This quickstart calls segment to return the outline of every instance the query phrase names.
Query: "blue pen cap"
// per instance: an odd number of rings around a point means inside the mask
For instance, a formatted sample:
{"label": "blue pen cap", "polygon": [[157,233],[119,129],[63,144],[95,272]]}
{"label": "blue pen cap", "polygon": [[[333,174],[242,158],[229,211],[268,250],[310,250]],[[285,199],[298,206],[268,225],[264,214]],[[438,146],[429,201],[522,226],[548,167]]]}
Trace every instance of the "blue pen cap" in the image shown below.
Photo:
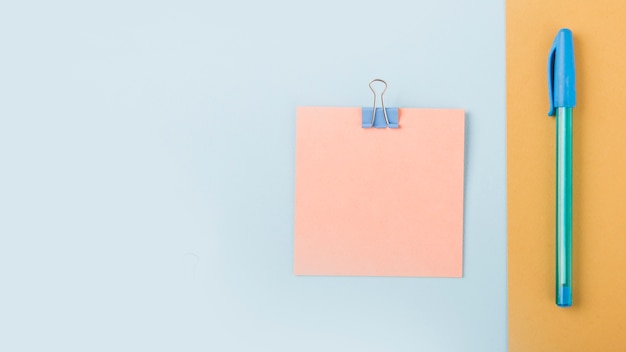
{"label": "blue pen cap", "polygon": [[548,83],[550,106],[549,116],[554,116],[557,107],[566,107],[573,108],[576,104],[575,72],[574,53],[573,36],[571,30],[564,28],[557,33],[551,48],[548,61]]}

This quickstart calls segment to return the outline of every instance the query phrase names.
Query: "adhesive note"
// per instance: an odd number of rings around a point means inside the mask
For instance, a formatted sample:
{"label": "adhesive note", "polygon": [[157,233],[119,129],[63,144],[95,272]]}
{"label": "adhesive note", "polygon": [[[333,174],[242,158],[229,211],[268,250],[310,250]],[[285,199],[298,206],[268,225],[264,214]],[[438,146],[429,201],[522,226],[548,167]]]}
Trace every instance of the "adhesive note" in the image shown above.
{"label": "adhesive note", "polygon": [[462,277],[463,259],[464,114],[462,110],[415,109],[398,109],[399,128],[362,128],[362,108],[301,107],[297,109],[294,273],[301,275]]}
{"label": "adhesive note", "polygon": [[[507,72],[508,278],[509,351],[626,351],[626,305],[622,303],[626,295],[626,215],[626,103],[626,38],[625,34],[626,3],[622,0],[570,1],[508,0],[506,13]],[[555,182],[556,128],[554,118],[548,117],[547,64],[548,54],[556,33],[563,27],[571,28],[573,34],[577,77],[577,104],[573,112],[573,307],[560,309],[555,303]]]}

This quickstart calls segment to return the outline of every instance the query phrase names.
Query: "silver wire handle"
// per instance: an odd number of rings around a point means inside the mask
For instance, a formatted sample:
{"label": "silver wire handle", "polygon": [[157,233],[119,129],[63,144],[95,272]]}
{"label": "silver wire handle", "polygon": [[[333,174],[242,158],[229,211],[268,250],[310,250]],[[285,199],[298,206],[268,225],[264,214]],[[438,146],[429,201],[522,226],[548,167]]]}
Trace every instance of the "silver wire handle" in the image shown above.
{"label": "silver wire handle", "polygon": [[387,88],[387,84],[384,80],[380,79],[373,79],[369,84],[369,86],[374,95],[374,101],[372,114],[371,121],[371,127],[374,127],[374,123],[376,111],[376,98],[377,94],[372,85],[375,82],[380,82],[384,84],[384,88],[380,95],[381,97],[381,103],[384,116],[387,127],[389,127],[389,121],[387,115],[387,114],[384,103],[384,93],[386,92]]}

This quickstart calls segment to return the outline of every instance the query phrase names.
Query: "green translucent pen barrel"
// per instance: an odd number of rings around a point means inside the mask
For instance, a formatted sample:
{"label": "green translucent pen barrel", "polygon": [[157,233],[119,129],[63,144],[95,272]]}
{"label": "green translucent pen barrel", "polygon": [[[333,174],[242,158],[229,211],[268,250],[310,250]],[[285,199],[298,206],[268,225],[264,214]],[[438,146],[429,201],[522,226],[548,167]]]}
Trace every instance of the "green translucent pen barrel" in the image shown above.
{"label": "green translucent pen barrel", "polygon": [[556,119],[557,142],[556,171],[557,180],[556,197],[556,302],[558,306],[564,307],[568,307],[572,305],[572,151],[573,147],[572,118],[572,108],[558,108]]}

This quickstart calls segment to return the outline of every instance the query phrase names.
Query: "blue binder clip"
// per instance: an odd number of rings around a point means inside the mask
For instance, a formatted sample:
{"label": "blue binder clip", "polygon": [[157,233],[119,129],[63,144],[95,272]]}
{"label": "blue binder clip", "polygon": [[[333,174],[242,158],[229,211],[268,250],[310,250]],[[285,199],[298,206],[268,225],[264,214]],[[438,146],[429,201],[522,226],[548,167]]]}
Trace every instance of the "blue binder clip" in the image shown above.
{"label": "blue binder clip", "polygon": [[[385,108],[383,96],[387,89],[387,83],[381,79],[374,79],[368,84],[374,95],[374,103],[373,108],[368,108],[366,107],[362,108],[362,128],[398,128],[398,108]],[[372,86],[373,83],[378,81],[384,83],[384,89],[380,95],[382,108],[376,108],[376,92]]]}

